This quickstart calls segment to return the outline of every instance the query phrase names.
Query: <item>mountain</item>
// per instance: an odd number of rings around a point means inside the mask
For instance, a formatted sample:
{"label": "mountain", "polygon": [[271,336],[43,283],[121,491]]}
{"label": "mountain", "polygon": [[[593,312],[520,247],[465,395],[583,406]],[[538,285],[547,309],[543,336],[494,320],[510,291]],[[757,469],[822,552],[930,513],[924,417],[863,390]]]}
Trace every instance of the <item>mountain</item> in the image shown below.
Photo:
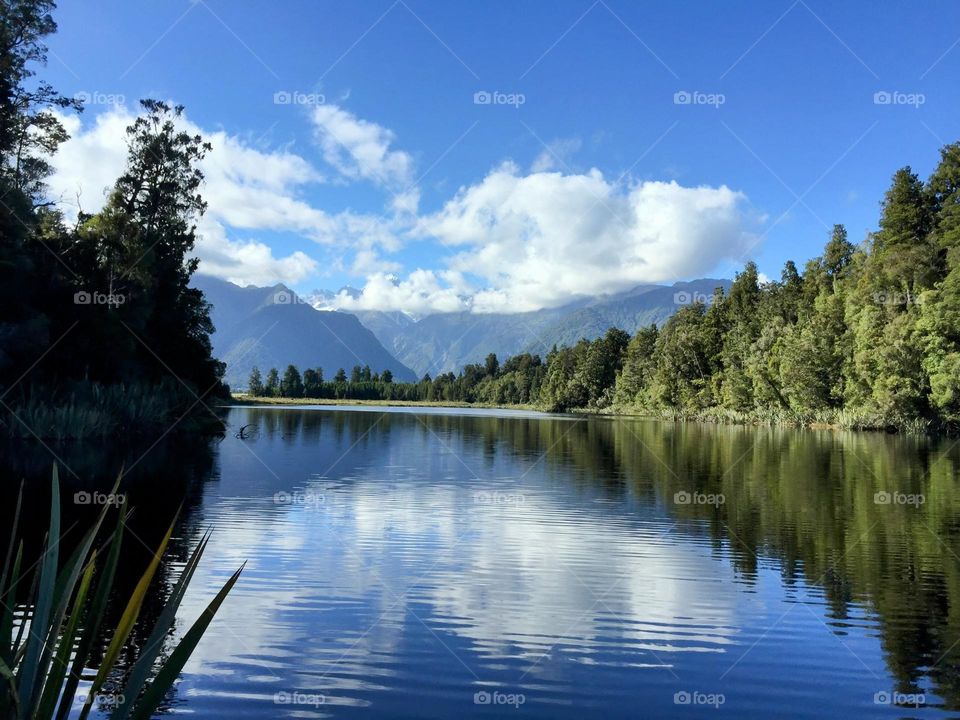
{"label": "mountain", "polygon": [[[572,345],[582,338],[594,339],[614,325],[632,333],[644,326],[662,323],[681,306],[696,300],[708,300],[718,286],[729,290],[730,280],[705,278],[671,285],[641,285],[625,292],[576,301],[559,308],[512,314],[440,313],[417,319],[400,312],[360,311],[353,312],[361,321],[399,361],[412,368],[418,376],[460,370],[464,364],[481,361],[492,351],[501,359],[525,351],[545,355],[553,345]],[[309,298],[317,304],[333,302],[337,293],[316,293]]]}
{"label": "mountain", "polygon": [[322,367],[326,379],[332,378],[340,367],[349,371],[355,365],[369,365],[376,373],[389,368],[397,381],[409,381],[418,378],[411,369],[397,360],[354,315],[336,311],[318,311],[282,284],[269,287],[240,286],[208,276],[197,275],[193,279],[193,286],[203,291],[207,300],[212,304],[211,318],[216,329],[211,338],[215,356],[228,364],[225,379],[234,388],[245,388],[251,368],[257,365],[264,376],[271,367],[276,367],[281,374],[288,364],[294,364],[300,369]]}

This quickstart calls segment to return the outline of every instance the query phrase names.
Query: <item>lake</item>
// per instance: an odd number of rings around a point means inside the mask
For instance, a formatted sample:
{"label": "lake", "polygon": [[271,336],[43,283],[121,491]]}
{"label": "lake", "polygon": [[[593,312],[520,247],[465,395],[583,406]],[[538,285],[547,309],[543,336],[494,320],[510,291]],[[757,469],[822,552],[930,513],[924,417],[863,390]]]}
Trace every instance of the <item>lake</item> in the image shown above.
{"label": "lake", "polygon": [[[246,560],[246,570],[201,643],[165,709],[202,718],[345,717],[406,718],[529,717],[960,718],[960,450],[952,441],[882,435],[680,424],[634,419],[585,418],[488,411],[352,408],[237,407],[227,411],[228,433],[221,441],[166,440],[152,448],[57,446],[65,497],[108,488],[122,465],[130,471],[124,488],[135,511],[124,561],[137,566],[183,501],[176,539],[145,613],[157,613],[191,546],[209,526],[214,536],[179,614],[177,632],[182,634],[232,571]],[[26,513],[41,536],[52,458],[47,448],[6,450],[6,498],[14,498],[20,477],[28,478]],[[81,504],[67,509],[67,519],[82,520],[93,511]],[[251,425],[247,440],[234,435],[242,425]]]}

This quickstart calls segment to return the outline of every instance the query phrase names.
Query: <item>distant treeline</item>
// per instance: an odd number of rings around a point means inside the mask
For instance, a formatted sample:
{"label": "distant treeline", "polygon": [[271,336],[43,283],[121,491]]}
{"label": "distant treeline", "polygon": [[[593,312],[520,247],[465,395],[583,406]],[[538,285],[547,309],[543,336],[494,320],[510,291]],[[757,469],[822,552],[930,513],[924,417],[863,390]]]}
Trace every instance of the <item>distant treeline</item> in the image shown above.
{"label": "distant treeline", "polygon": [[248,393],[255,396],[298,398],[416,401],[428,402],[443,401],[508,405],[535,403],[539,395],[539,388],[546,370],[539,356],[524,354],[512,357],[501,366],[495,354],[489,354],[484,364],[466,365],[459,375],[448,372],[432,378],[428,373],[417,383],[395,383],[390,369],[377,374],[368,366],[354,366],[349,376],[344,369],[340,368],[331,380],[325,380],[321,368],[304,370],[302,374],[296,366],[289,365],[281,376],[275,368],[269,370],[264,380],[259,368],[253,367],[248,383]]}
{"label": "distant treeline", "polygon": [[272,370],[264,388],[283,396],[302,391],[308,397],[533,404],[548,410],[603,409],[732,421],[821,422],[864,428],[956,429],[960,420],[960,142],[942,148],[940,163],[926,183],[907,167],[896,172],[882,205],[879,229],[855,247],[841,224],[834,227],[822,255],[807,262],[801,273],[792,261],[786,263],[778,280],[762,281],[755,264],[749,261],[728,290],[702,298],[677,297],[680,308],[662,327],[644,327],[633,336],[613,328],[601,338],[551,350],[544,359],[525,353],[501,363],[491,354],[483,365],[467,365],[459,375],[448,373],[409,384],[396,384],[383,374],[378,378],[358,367],[348,380],[343,370],[329,383],[316,373],[298,383],[296,368],[289,368],[282,381]]}

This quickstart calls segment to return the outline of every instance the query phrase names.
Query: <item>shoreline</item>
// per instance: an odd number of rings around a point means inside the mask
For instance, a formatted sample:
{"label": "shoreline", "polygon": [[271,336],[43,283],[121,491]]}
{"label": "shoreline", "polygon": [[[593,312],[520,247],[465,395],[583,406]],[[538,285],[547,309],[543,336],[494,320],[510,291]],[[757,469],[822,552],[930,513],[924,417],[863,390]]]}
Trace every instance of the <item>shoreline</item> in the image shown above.
{"label": "shoreline", "polygon": [[646,419],[678,423],[699,423],[751,427],[773,427],[840,432],[850,431],[908,435],[949,436],[950,432],[936,429],[923,420],[915,420],[899,425],[881,422],[877,419],[839,411],[827,412],[808,418],[779,410],[763,414],[716,410],[706,410],[697,412],[665,411],[660,412],[620,406],[599,409],[575,408],[559,413],[553,413],[535,405],[519,404],[474,403],[459,401],[426,401],[308,398],[254,397],[241,393],[232,394],[232,404],[246,406],[292,406],[327,405],[334,406],[411,407],[463,409],[471,408],[527,411],[585,417]]}
{"label": "shoreline", "polygon": [[545,412],[536,406],[527,404],[512,404],[474,403],[459,401],[416,401],[394,400],[344,399],[314,398],[294,398],[250,396],[240,393],[232,394],[232,400],[230,404],[248,406],[313,406],[320,405],[343,406],[400,407],[410,407],[467,409],[471,408],[486,409],[514,410],[540,412]]}

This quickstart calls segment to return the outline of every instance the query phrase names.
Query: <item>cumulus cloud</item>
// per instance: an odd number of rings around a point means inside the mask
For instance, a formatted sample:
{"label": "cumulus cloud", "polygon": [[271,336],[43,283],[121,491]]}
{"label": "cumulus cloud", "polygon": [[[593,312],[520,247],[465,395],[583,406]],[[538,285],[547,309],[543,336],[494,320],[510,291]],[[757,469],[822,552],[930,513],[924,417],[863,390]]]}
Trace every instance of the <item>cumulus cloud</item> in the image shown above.
{"label": "cumulus cloud", "polygon": [[[234,240],[228,237],[227,227],[243,230],[292,231],[322,242],[334,242],[344,226],[354,223],[350,217],[335,218],[297,198],[296,194],[301,186],[322,181],[322,176],[303,158],[287,152],[262,152],[223,132],[206,132],[186,119],[182,124],[188,132],[201,134],[214,146],[201,165],[207,179],[202,193],[210,206],[199,223],[196,250],[204,273],[243,283],[296,282],[315,272],[316,262],[300,251],[278,259],[268,245],[253,239]],[[118,105],[98,115],[90,125],[84,127],[78,116],[66,115],[60,117],[71,137],[53,158],[54,174],[48,179],[49,193],[70,220],[75,218],[79,210],[93,213],[104,206],[110,188],[124,169],[127,155],[125,128],[135,119],[135,114]]]}
{"label": "cumulus cloud", "polygon": [[417,269],[402,280],[392,274],[380,272],[369,275],[361,293],[355,297],[342,291],[331,304],[343,310],[398,310],[415,315],[423,315],[440,312],[455,312],[469,309],[469,304],[459,291],[464,289],[462,278],[456,273]]}
{"label": "cumulus cloud", "polygon": [[313,275],[317,269],[317,262],[301,251],[296,251],[284,257],[276,258],[270,246],[254,240],[229,240],[223,226],[218,222],[205,219],[200,222],[196,252],[201,259],[199,272],[221,278],[243,286],[250,284],[264,286],[280,282],[295,284]]}
{"label": "cumulus cloud", "polygon": [[374,249],[362,249],[356,252],[351,270],[353,274],[360,276],[368,276],[373,274],[386,273],[392,273],[400,270],[402,266],[398,263],[383,259]]}
{"label": "cumulus cloud", "polygon": [[317,141],[322,151],[325,161],[349,179],[366,179],[399,193],[393,202],[395,209],[415,212],[419,199],[419,193],[414,186],[413,172],[414,164],[412,156],[406,152],[391,148],[396,138],[391,130],[373,122],[362,119],[334,104],[315,106],[312,115]]}
{"label": "cumulus cloud", "polygon": [[[556,140],[526,174],[509,161],[491,171],[477,183],[463,187],[432,214],[418,214],[420,195],[413,179],[415,165],[410,154],[394,148],[395,136],[389,129],[359,118],[334,104],[314,108],[309,118],[322,156],[341,179],[367,181],[393,195],[382,216],[326,211],[303,199],[304,189],[329,180],[302,156],[287,151],[263,151],[224,131],[206,132],[185,120],[185,128],[206,136],[214,146],[204,163],[209,211],[201,222],[197,250],[203,272],[241,283],[301,282],[317,272],[317,262],[299,250],[279,258],[257,232],[289,232],[330,246],[344,254],[329,265],[367,279],[358,297],[343,294],[335,303],[346,310],[400,310],[415,314],[469,310],[476,312],[521,312],[566,304],[575,298],[623,291],[641,283],[664,282],[707,274],[727,261],[739,262],[756,240],[750,230],[756,221],[744,194],[724,186],[684,187],[675,182],[612,182],[596,169],[581,173],[555,169],[580,148],[579,140]],[[51,192],[68,214],[76,214],[78,193],[83,211],[98,210],[127,158],[124,129],[134,118],[128,110],[118,106],[102,113],[85,126],[73,115],[62,118],[72,137],[55,157]],[[435,262],[407,273],[392,254],[412,239],[428,244]]]}
{"label": "cumulus cloud", "polygon": [[480,278],[484,287],[472,297],[471,306],[477,312],[516,312],[560,305],[574,298],[622,291],[644,282],[663,282],[706,273],[724,260],[737,259],[752,245],[745,195],[725,187],[684,187],[674,182],[645,182],[623,186],[607,181],[597,169],[581,175],[550,172],[523,174],[509,162],[489,174],[481,183],[462,189],[436,213],[421,219],[416,232],[459,250],[449,261],[450,269]]}

